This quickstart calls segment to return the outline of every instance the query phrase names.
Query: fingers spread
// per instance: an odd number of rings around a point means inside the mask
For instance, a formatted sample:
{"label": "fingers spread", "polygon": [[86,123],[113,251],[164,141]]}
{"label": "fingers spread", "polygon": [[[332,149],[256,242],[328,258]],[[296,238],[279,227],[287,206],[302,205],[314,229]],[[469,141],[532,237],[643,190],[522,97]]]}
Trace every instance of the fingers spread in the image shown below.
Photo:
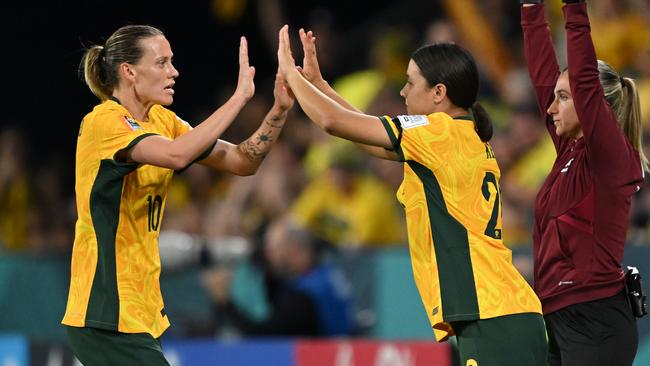
{"label": "fingers spread", "polygon": [[303,28],[302,27],[299,31],[299,35],[301,42],[303,46],[303,49],[307,47],[308,43],[307,44],[308,40],[306,34]]}

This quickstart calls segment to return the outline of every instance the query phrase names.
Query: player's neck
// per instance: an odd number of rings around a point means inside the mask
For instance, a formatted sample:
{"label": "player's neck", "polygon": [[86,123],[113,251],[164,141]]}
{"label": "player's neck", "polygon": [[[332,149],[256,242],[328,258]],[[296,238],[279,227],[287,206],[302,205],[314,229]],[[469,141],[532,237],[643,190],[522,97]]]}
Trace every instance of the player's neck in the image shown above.
{"label": "player's neck", "polygon": [[133,118],[140,121],[148,121],[148,113],[153,103],[144,101],[136,94],[134,90],[125,90],[118,88],[114,90],[112,95],[119,100],[121,105],[127,109]]}
{"label": "player's neck", "polygon": [[466,116],[470,114],[467,110],[460,107],[452,107],[454,108],[450,108],[446,113],[453,118],[459,117],[462,116]]}

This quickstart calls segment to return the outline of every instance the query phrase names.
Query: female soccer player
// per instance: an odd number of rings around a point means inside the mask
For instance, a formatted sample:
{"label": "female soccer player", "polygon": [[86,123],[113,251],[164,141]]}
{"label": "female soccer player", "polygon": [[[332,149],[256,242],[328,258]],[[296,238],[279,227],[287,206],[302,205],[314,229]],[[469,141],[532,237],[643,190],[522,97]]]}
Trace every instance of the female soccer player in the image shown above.
{"label": "female soccer player", "polygon": [[175,80],[179,74],[172,63],[173,54],[169,43],[161,31],[149,26],[133,25],[120,28],[101,46],[93,46],[85,52],[81,65],[88,87],[102,101],[83,120],[79,130],[76,158],[76,198],[78,214],[72,258],[70,289],[66,311],[62,323],[66,325],[72,350],[84,365],[168,365],[163,355],[158,339],[170,324],[165,311],[159,285],[160,264],[158,238],[167,192],[174,171],[183,169],[195,161],[213,168],[241,175],[253,175],[283,127],[287,113],[294,103],[279,75],[275,80],[275,103],[257,131],[247,140],[236,146],[218,139],[253,95],[255,69],[249,65],[247,43],[243,36],[240,41],[238,85],[232,97],[194,129],[166,107],[173,102]]}
{"label": "female soccer player", "polygon": [[314,122],[328,133],[362,144],[366,150],[379,157],[404,162],[404,178],[397,195],[405,210],[412,265],[417,286],[437,340],[442,341],[453,335],[457,337],[462,365],[546,365],[547,347],[540,303],[533,291],[511,262],[511,253],[502,242],[499,181],[500,172],[489,142],[493,128],[485,111],[476,101],[478,90],[478,73],[474,60],[467,51],[454,44],[437,44],[425,46],[414,52],[407,68],[407,82],[401,92],[409,115],[392,118],[388,116],[376,117],[358,112],[333,91],[322,78],[317,62],[313,34],[300,31],[305,57],[301,71],[297,69],[290,50],[288,30],[287,25],[281,29],[278,56],[280,70],[303,109]]}
{"label": "female soccer player", "polygon": [[621,269],[632,196],[643,182],[647,161],[642,151],[642,129],[638,96],[633,80],[622,77],[605,62],[597,60],[591,36],[586,4],[582,1],[567,0],[564,9],[567,36],[568,70],[560,72],[541,0],[523,1],[521,16],[526,56],[539,107],[557,152],[557,157],[553,167],[537,196],[535,204],[534,249],[535,289],[542,303],[549,339],[549,357],[551,365],[632,365],[638,342],[636,321],[628,304],[624,290],[624,275]]}

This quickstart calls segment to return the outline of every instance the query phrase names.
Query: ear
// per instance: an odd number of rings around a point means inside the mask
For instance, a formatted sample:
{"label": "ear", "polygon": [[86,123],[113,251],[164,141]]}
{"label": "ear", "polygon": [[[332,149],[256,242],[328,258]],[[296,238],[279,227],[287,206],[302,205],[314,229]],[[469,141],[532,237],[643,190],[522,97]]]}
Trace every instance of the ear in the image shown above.
{"label": "ear", "polygon": [[130,81],[131,82],[135,82],[136,72],[136,71],[132,65],[128,63],[124,62],[119,65],[119,67],[118,72],[121,79]]}
{"label": "ear", "polygon": [[439,104],[445,99],[446,95],[446,87],[443,83],[439,83],[435,85],[430,89],[430,92],[435,104]]}

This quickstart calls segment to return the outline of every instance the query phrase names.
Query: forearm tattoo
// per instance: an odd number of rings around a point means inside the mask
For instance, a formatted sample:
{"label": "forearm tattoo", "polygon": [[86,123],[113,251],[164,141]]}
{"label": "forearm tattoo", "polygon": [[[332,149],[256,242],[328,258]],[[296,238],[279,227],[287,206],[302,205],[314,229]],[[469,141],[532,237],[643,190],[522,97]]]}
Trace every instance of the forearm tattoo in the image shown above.
{"label": "forearm tattoo", "polygon": [[250,160],[254,161],[263,159],[268,151],[263,151],[265,150],[261,146],[250,139],[249,139],[238,145],[239,150]]}
{"label": "forearm tattoo", "polygon": [[269,118],[265,119],[265,124],[268,126],[272,128],[282,128],[284,124],[285,118],[286,120],[286,115],[273,115]]}
{"label": "forearm tattoo", "polygon": [[266,156],[270,149],[270,147],[275,140],[285,122],[286,115],[272,115],[267,117],[264,121],[263,127],[259,129],[255,134],[245,141],[238,145],[239,150],[252,161],[261,160]]}

